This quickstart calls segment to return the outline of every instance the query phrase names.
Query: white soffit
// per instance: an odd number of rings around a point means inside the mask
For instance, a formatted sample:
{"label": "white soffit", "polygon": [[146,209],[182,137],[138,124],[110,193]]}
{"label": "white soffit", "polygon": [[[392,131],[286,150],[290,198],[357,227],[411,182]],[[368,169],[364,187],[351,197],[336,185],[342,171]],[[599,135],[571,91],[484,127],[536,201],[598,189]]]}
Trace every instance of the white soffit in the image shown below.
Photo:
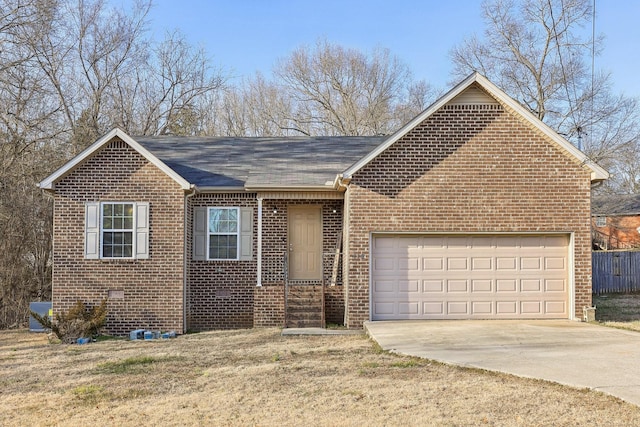
{"label": "white soffit", "polygon": [[591,181],[601,181],[609,178],[609,173],[593,162],[583,153],[526,109],[479,73],[474,72],[413,119],[364,157],[354,164],[343,173],[344,179],[350,179],[353,175],[401,138],[446,104],[468,104],[475,100],[486,99],[487,95],[480,90],[471,86],[476,83],[494,98],[492,103],[501,102],[508,106],[548,137],[561,149],[581,163],[585,164],[591,172]]}
{"label": "white soffit", "polygon": [[191,188],[191,184],[183,178],[159,159],[119,128],[115,128],[77,155],[52,174],[39,183],[39,187],[46,190],[53,190],[56,181],[72,172],[77,167],[107,144],[114,138],[119,138],[130,146],[150,162],[179,184],[182,189],[187,190]]}

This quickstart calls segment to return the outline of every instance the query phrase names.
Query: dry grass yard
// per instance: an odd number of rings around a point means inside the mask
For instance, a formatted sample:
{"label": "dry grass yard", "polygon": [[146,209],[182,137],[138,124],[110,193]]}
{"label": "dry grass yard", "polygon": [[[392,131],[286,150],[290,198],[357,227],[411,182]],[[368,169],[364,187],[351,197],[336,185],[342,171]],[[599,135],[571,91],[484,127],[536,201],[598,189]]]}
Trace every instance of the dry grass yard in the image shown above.
{"label": "dry grass yard", "polygon": [[318,426],[428,425],[447,426],[619,426],[640,425],[640,408],[604,394],[565,387],[552,383],[475,370],[459,368],[383,352],[365,336],[316,336],[282,337],[278,329],[257,329],[194,334],[167,340],[149,342],[114,340],[82,345],[49,344],[46,335],[17,331],[0,331],[0,425],[5,426],[129,426],[214,425],[275,426],[295,425]]}

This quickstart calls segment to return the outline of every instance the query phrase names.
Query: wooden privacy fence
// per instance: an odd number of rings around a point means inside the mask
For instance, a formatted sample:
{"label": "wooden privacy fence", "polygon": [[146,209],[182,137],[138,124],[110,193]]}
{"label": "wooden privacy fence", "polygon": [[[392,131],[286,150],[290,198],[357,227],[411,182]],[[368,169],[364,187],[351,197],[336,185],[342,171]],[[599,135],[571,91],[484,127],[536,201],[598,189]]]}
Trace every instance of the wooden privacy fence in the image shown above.
{"label": "wooden privacy fence", "polygon": [[640,291],[640,251],[594,251],[592,254],[592,292],[596,294],[611,293],[623,293]]}

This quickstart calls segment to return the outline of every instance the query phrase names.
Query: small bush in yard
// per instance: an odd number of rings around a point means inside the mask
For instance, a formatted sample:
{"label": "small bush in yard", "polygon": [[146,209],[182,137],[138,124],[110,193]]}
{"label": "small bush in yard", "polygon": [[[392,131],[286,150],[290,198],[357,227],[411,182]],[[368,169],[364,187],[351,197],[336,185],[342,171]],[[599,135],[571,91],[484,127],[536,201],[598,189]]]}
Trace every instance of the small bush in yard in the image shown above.
{"label": "small bush in yard", "polygon": [[51,330],[62,343],[74,343],[78,338],[85,337],[94,337],[98,335],[100,330],[106,322],[107,310],[107,300],[103,299],[101,304],[88,309],[82,301],[79,301],[66,312],[56,313],[55,320],[51,320],[46,316],[42,316],[32,311],[31,314],[42,326]]}

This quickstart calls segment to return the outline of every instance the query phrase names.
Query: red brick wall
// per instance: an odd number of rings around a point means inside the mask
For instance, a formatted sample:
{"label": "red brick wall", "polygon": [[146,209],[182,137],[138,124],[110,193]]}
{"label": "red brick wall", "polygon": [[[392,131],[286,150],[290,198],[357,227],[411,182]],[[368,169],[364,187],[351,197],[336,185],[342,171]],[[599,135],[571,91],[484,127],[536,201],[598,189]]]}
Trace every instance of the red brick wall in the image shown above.
{"label": "red brick wall", "polygon": [[[256,269],[257,243],[257,202],[255,193],[240,193],[222,194],[198,194],[189,199],[188,218],[188,274],[187,297],[187,329],[191,331],[200,331],[216,329],[251,328],[253,324],[254,291],[257,283]],[[194,207],[250,207],[254,209],[254,218],[253,261],[192,261],[191,231]]]}
{"label": "red brick wall", "polygon": [[[70,174],[57,182],[55,186],[54,216],[53,285],[53,307],[55,312],[65,311],[78,300],[94,306],[107,296],[109,290],[124,291],[124,299],[109,299],[106,333],[121,335],[138,328],[183,331],[183,255],[184,227],[183,221],[184,193],[174,181],[123,142],[114,140]],[[84,228],[85,202],[101,202],[106,201],[150,202],[150,233],[149,238],[150,258],[138,260],[105,260],[84,258]]]}
{"label": "red brick wall", "polygon": [[254,308],[254,327],[283,327],[285,324],[285,294],[284,285],[272,285],[268,286],[255,287],[254,298],[255,305]]}
{"label": "red brick wall", "polygon": [[325,286],[324,292],[325,302],[325,322],[341,325],[344,325],[345,304],[344,295],[344,286]]}
{"label": "red brick wall", "polygon": [[607,226],[601,227],[597,227],[595,218],[592,218],[592,227],[596,232],[595,239],[600,245],[609,250],[620,249],[639,248],[640,246],[640,215],[628,216],[611,216],[605,217]]}
{"label": "red brick wall", "polygon": [[523,119],[499,105],[458,105],[441,108],[353,176],[348,192],[350,197],[347,312],[347,326],[354,328],[369,319],[369,270],[370,232],[530,232],[575,232],[575,308],[577,317],[582,315],[583,306],[591,306],[590,209],[590,174],[584,167],[571,160]]}

